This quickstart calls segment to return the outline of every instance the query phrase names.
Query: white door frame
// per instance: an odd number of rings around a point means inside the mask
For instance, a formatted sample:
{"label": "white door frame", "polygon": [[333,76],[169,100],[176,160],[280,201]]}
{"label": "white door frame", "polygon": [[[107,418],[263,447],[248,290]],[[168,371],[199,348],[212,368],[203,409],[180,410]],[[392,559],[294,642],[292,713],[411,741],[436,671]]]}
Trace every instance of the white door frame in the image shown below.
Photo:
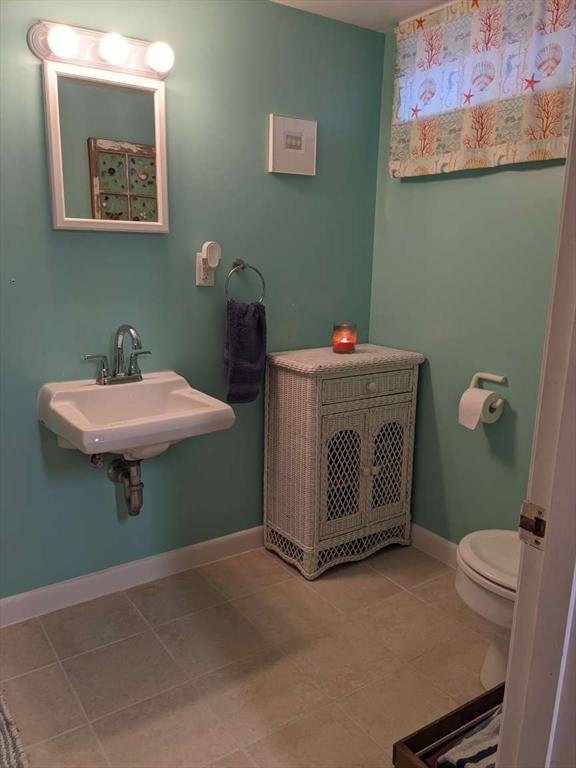
{"label": "white door frame", "polygon": [[567,693],[574,664],[573,589],[576,552],[576,223],[576,108],[573,114],[564,186],[563,202],[541,375],[528,486],[527,498],[546,510],[547,528],[542,551],[523,543],[516,608],[512,633],[498,762],[499,768],[545,768],[564,765],[562,755],[572,754],[574,728],[565,728],[562,724],[574,719],[562,708],[574,706]]}

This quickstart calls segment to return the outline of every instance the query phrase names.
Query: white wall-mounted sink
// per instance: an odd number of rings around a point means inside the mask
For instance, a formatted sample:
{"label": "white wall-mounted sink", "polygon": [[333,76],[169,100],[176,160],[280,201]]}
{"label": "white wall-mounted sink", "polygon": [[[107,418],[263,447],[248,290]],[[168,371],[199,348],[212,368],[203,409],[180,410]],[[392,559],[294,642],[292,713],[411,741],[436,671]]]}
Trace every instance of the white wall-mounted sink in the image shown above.
{"label": "white wall-mounted sink", "polygon": [[229,405],[190,387],[186,379],[172,371],[162,371],[143,375],[142,381],[110,385],[100,385],[91,380],[66,381],[43,384],[38,396],[38,419],[57,436],[59,445],[65,448],[75,448],[86,454],[117,453],[130,460],[138,460],[157,455],[174,443],[189,437],[230,428],[235,420],[235,414]]}

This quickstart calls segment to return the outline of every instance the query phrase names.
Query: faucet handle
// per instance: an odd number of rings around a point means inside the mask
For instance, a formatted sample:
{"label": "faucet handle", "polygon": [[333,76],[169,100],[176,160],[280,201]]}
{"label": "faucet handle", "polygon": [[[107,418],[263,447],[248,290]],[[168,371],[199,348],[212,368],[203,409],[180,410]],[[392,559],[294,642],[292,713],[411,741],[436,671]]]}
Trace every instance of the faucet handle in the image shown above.
{"label": "faucet handle", "polygon": [[85,355],[81,358],[83,362],[88,362],[95,361],[101,363],[96,378],[96,383],[103,385],[108,383],[109,375],[108,360],[107,355]]}
{"label": "faucet handle", "polygon": [[129,376],[142,374],[138,364],[138,357],[144,355],[151,355],[151,352],[146,350],[133,350],[130,355],[129,362],[128,374]]}

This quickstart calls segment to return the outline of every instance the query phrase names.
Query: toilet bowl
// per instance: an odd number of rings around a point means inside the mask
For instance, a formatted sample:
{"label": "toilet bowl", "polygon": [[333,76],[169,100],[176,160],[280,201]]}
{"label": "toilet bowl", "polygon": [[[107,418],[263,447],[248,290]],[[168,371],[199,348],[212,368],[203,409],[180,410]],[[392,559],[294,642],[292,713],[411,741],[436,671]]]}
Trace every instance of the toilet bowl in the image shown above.
{"label": "toilet bowl", "polygon": [[481,684],[486,688],[490,688],[502,682],[506,674],[508,651],[516,595],[520,555],[520,541],[516,531],[500,530],[480,530],[467,535],[459,542],[457,553],[456,591],[469,608],[491,622],[504,629],[497,633],[488,650],[480,675]]}

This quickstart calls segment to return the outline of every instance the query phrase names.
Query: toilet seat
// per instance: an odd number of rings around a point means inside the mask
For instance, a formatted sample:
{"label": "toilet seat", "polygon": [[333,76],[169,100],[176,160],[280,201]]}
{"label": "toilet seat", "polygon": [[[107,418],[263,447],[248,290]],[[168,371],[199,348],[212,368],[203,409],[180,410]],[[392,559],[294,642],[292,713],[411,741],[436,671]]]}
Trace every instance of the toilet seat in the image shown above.
{"label": "toilet seat", "polygon": [[487,690],[502,682],[506,674],[510,633],[512,627],[518,580],[521,544],[516,531],[498,530],[480,530],[467,535],[462,539],[457,548],[457,568],[455,576],[455,587],[460,598],[473,612],[502,629],[493,638],[485,658],[480,674],[480,681]]}
{"label": "toilet seat", "polygon": [[521,545],[516,531],[502,530],[481,530],[469,534],[463,538],[458,546],[457,555],[458,563],[462,569],[471,578],[489,590],[514,601],[516,595]]}
{"label": "toilet seat", "polygon": [[515,601],[516,597],[516,591],[505,588],[486,578],[473,569],[463,561],[459,553],[457,551],[457,565],[460,572],[466,576],[473,582],[487,592],[491,593],[511,601]]}

